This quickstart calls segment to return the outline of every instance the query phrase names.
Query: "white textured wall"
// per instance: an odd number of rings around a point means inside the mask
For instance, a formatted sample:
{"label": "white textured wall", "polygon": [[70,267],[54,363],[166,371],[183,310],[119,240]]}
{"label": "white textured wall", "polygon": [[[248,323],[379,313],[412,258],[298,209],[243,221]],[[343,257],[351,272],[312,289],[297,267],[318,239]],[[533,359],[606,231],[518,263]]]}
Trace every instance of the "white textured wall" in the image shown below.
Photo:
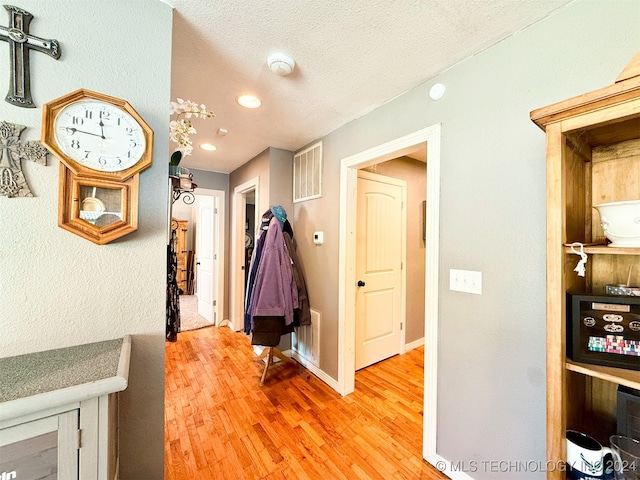
{"label": "white textured wall", "polygon": [[[23,162],[24,171],[35,198],[0,198],[0,355],[9,356],[133,335],[133,343],[129,387],[121,397],[121,479],[126,480],[157,480],[163,476],[163,401],[166,244],[168,121],[172,8],[158,1],[143,1],[21,0],[17,5],[35,15],[29,30],[33,35],[58,39],[63,54],[58,61],[38,52],[31,53],[31,83],[36,109],[19,108],[3,101],[9,82],[7,43],[0,41],[0,119],[28,126],[21,139],[40,139],[42,104],[78,88],[95,90],[128,100],[155,131],[154,165],[140,175],[139,230],[105,246],[99,246],[57,227],[58,177],[58,160],[50,155],[46,166]],[[8,15],[0,8],[0,25],[7,25]]]}
{"label": "white textured wall", "polygon": [[[312,306],[323,314],[320,368],[337,379],[339,170],[341,159],[440,122],[442,126],[440,223],[438,395],[437,452],[451,461],[476,462],[477,470],[469,473],[476,479],[517,479],[544,478],[544,472],[495,472],[482,461],[545,461],[545,134],[528,119],[530,110],[611,84],[640,48],[640,3],[636,0],[577,0],[529,28],[473,57],[323,138],[324,165],[323,198],[295,204],[296,230],[305,237],[315,230],[325,230],[325,243],[320,249],[299,243],[300,254],[304,260]],[[483,292],[481,296],[449,291],[449,272],[449,268],[477,270],[483,272]],[[435,82],[443,82],[448,89],[440,102],[429,101],[428,90]]]}

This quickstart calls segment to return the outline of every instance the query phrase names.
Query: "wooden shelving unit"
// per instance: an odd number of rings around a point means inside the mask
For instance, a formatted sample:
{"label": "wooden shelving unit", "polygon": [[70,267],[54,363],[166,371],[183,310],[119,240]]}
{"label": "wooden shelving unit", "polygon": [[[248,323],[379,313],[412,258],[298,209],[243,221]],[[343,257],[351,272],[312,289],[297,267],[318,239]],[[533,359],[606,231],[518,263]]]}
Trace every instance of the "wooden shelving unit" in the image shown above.
{"label": "wooden shelving unit", "polygon": [[[599,216],[592,206],[601,203],[640,199],[640,52],[611,86],[557,103],[531,112],[531,119],[547,133],[547,186],[547,461],[560,463],[566,459],[566,429],[577,429],[589,434],[606,444],[609,436],[615,432],[616,391],[619,384],[640,390],[640,371],[621,369],[573,362],[566,357],[566,292],[603,294],[605,284],[626,282],[630,266],[634,265],[632,283],[640,285],[640,248],[607,247]],[[573,269],[579,259],[569,247],[574,242],[581,242],[588,257],[585,277],[579,277]],[[549,480],[565,479],[565,472],[555,469],[546,473]]]}
{"label": "wooden shelving unit", "polygon": [[580,363],[568,360],[565,367],[567,370],[623,385],[640,391],[640,371],[630,370],[603,366]]}
{"label": "wooden shelving unit", "polygon": [[[608,247],[604,244],[600,244],[596,245],[584,245],[584,252],[587,254],[604,254],[627,255],[638,255],[638,249],[632,248],[616,247],[614,252],[612,248]],[[566,246],[566,253],[573,253],[570,246]]]}
{"label": "wooden shelving unit", "polygon": [[172,221],[175,222],[176,228],[176,241],[175,250],[177,258],[177,279],[178,287],[182,294],[187,294],[187,228],[188,220],[182,220],[173,218]]}

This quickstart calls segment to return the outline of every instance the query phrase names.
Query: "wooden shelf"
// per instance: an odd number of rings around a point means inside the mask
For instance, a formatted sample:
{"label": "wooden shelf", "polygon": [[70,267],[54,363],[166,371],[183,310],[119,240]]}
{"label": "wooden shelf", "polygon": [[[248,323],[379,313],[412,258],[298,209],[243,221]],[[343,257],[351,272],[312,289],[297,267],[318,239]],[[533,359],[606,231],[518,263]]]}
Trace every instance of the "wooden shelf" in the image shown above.
{"label": "wooden shelf", "polygon": [[[547,138],[547,354],[547,460],[556,461],[566,459],[566,429],[578,429],[599,438],[615,431],[617,392],[618,384],[640,390],[640,371],[573,362],[566,358],[567,322],[566,293],[574,291],[604,292],[607,284],[640,282],[637,269],[640,247],[613,247],[605,245],[605,233],[592,205],[640,198],[640,69],[640,63],[635,60],[614,85],[581,95],[531,112],[531,119],[546,132]],[[583,239],[583,252],[590,256],[584,276],[576,275],[575,268],[577,258],[567,240]],[[561,471],[547,471],[547,480],[566,480],[566,473]]]}
{"label": "wooden shelf", "polygon": [[[620,255],[640,255],[640,248],[622,247],[610,247],[606,245],[602,244],[596,245],[584,245],[584,252],[587,254],[597,254]],[[571,244],[565,244],[565,253],[574,253],[571,249]]]}
{"label": "wooden shelf", "polygon": [[595,365],[574,362],[568,360],[566,363],[566,369],[568,370],[622,385],[635,389],[640,390],[640,371]]}

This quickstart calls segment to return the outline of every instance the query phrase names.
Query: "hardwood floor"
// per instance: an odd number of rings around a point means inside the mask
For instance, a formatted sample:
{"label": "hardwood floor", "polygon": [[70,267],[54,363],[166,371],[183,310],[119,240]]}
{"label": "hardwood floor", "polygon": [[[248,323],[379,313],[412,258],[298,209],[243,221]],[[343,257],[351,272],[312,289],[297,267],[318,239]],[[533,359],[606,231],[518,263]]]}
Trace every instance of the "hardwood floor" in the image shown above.
{"label": "hardwood floor", "polygon": [[421,458],[422,438],[422,389],[423,349],[419,348],[356,372],[356,392],[344,398],[298,364],[277,364],[270,369],[264,385],[259,386],[263,364],[251,360],[254,354],[247,338],[227,328],[210,327],[178,334],[178,342],[166,344],[165,421],[165,480],[260,479],[350,480],[355,479],[447,479]]}

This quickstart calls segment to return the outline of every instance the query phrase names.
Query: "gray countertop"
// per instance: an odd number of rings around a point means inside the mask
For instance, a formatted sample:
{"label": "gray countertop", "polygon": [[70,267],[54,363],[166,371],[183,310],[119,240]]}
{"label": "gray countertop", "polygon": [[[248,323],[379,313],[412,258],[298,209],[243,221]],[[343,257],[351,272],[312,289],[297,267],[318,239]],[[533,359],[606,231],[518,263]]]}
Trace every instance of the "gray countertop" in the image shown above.
{"label": "gray countertop", "polygon": [[63,402],[71,402],[126,389],[127,385],[130,349],[130,336],[122,338],[70,347],[4,358],[0,358],[0,420],[28,413]]}

